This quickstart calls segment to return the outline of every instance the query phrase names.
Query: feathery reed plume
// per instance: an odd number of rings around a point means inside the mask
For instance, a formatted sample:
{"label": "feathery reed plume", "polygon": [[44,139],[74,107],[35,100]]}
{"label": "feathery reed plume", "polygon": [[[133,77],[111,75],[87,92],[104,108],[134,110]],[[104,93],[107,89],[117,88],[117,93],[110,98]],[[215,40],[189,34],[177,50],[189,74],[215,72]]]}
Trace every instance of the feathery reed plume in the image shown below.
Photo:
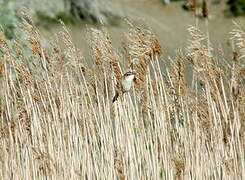
{"label": "feathery reed plume", "polygon": [[[235,22],[235,24],[237,28],[232,31],[231,34],[232,35],[231,40],[234,41],[233,54],[233,62],[232,60],[233,65],[232,70],[231,89],[233,108],[237,110],[240,116],[240,120],[241,126],[240,135],[242,139],[241,142],[243,142],[245,137],[245,132],[244,134],[245,128],[245,96],[244,98],[245,90],[245,33]],[[237,51],[234,50],[236,47]]]}
{"label": "feathery reed plume", "polygon": [[121,72],[119,64],[119,55],[117,54],[112,46],[111,41],[109,35],[102,31],[97,29],[91,28],[87,30],[90,34],[90,38],[93,37],[92,39],[89,39],[90,47],[91,47],[91,51],[93,54],[94,59],[95,57],[95,62],[98,66],[99,67],[103,68],[106,71],[110,71],[108,70],[112,69],[114,73],[116,78],[119,79],[121,78]]}
{"label": "feathery reed plume", "polygon": [[27,36],[27,39],[30,44],[33,55],[38,55],[36,56],[42,57],[41,43],[40,34],[38,30],[34,25],[32,19],[25,8],[21,12],[21,16],[23,20],[23,23],[22,28],[25,32]]}
{"label": "feathery reed plume", "polygon": [[185,78],[184,72],[185,68],[184,61],[184,56],[181,50],[178,50],[176,59],[171,61],[170,63],[170,67],[167,69],[169,73],[168,72],[168,77],[169,83],[166,83],[166,85],[168,92],[170,103],[169,109],[170,115],[170,121],[172,125],[171,128],[170,126],[172,132],[178,134],[177,129],[174,127],[185,124],[184,120],[183,103],[185,102],[189,102],[190,100],[193,96],[188,90],[187,84]]}
{"label": "feathery reed plume", "polygon": [[[60,33],[55,34],[51,43],[43,44],[41,35],[30,20],[26,18],[23,29],[31,29],[26,32],[27,49],[17,40],[10,45],[1,31],[0,36],[0,89],[1,93],[0,132],[0,179],[99,179],[103,177],[110,179],[210,179],[238,179],[245,176],[244,168],[245,164],[244,160],[245,96],[244,80],[245,74],[244,62],[245,52],[244,32],[239,28],[232,31],[233,59],[230,64],[221,66],[219,55],[214,54],[206,36],[196,28],[189,28],[192,38],[186,55],[179,50],[175,59],[169,58],[168,66],[162,71],[160,64],[161,48],[155,36],[147,29],[131,25],[124,46],[127,57],[122,57],[129,62],[121,62],[106,33],[96,29],[88,30],[92,57],[92,65],[86,62],[81,53],[71,40],[71,32],[63,25]],[[132,80],[136,73],[136,84],[132,91],[136,98],[129,98],[127,103],[122,102],[115,105],[111,103],[112,90],[117,81],[121,81],[122,75],[119,62],[128,67],[126,75]],[[189,60],[193,72],[192,87],[188,86],[184,77],[186,70],[184,63],[185,59]],[[126,84],[126,89],[130,89],[131,85]],[[224,74],[223,67],[227,68]],[[115,87],[120,88],[120,84]]]}
{"label": "feathery reed plume", "polygon": [[[220,68],[214,64],[214,59],[212,56],[211,51],[211,47],[207,47],[204,43],[207,39],[204,37],[203,33],[196,28],[195,27],[191,27],[188,29],[193,39],[192,43],[191,44],[188,48],[189,52],[188,59],[193,67],[194,72],[200,80],[200,84],[205,86],[204,87],[204,93],[206,93],[210,94],[207,96],[211,96],[214,101],[218,103],[218,99],[221,95],[222,93],[220,90],[220,83],[222,72]],[[204,129],[207,133],[207,137],[211,137],[211,129],[214,118],[210,118],[212,117],[212,115],[211,111],[207,109],[202,109],[207,112],[200,112],[200,114],[205,114],[209,116],[204,116],[200,115],[200,117],[206,117],[206,121],[202,118],[200,119],[202,123]],[[204,107],[206,103],[212,103],[204,96],[202,103],[203,103]]]}
{"label": "feathery reed plume", "polygon": [[5,58],[10,58],[11,56],[11,52],[7,43],[6,36],[5,38],[4,32],[0,31],[0,39],[1,47],[0,45],[1,49],[0,48],[3,58],[7,59]]}
{"label": "feathery reed plume", "polygon": [[138,75],[138,83],[142,81],[144,85],[145,80],[145,76],[147,73],[147,69],[150,61],[154,59],[156,55],[161,55],[162,53],[161,47],[156,37],[150,30],[139,27],[134,26],[133,24],[128,21],[129,26],[130,24],[130,29],[128,34],[126,35],[127,41],[124,46],[124,48],[129,58],[129,68],[135,70]]}
{"label": "feathery reed plume", "polygon": [[141,112],[143,116],[144,124],[147,124],[146,119],[147,119],[149,107],[148,106],[148,94],[147,75],[149,72],[148,70],[150,62],[151,61],[155,60],[155,57],[161,55],[162,52],[161,47],[156,37],[150,30],[140,27],[134,26],[131,22],[127,21],[130,27],[129,32],[126,36],[127,41],[124,45],[124,49],[125,49],[129,59],[129,68],[135,71],[136,73],[136,89],[138,93],[140,96]]}
{"label": "feathery reed plume", "polygon": [[0,116],[2,115],[3,111],[3,99],[4,91],[3,93],[4,87],[4,83],[5,69],[4,71],[5,67],[6,55],[9,54],[8,47],[7,42],[6,44],[6,39],[3,32],[0,31],[0,51],[2,55],[3,53],[3,57],[1,57],[0,64]]}
{"label": "feathery reed plume", "polygon": [[23,58],[24,58],[23,48],[21,47],[20,43],[16,40],[12,41],[14,42],[14,47],[18,56],[18,57]]}
{"label": "feathery reed plume", "polygon": [[204,43],[206,39],[201,31],[194,27],[191,27],[188,29],[193,39],[192,43],[191,44],[188,48],[189,48],[189,52],[188,59],[193,66],[194,72],[197,74],[201,81],[205,82],[211,82],[212,88],[216,89],[216,85],[213,83],[218,83],[222,73],[221,69],[214,64],[214,58],[213,58],[211,53],[212,49],[211,47],[207,47]]}
{"label": "feathery reed plume", "polygon": [[[91,49],[92,55],[95,61],[96,69],[96,75],[98,79],[97,83],[104,83],[102,84],[96,84],[103,87],[99,87],[100,92],[102,88],[104,91],[104,97],[111,99],[112,98],[108,97],[111,92],[112,87],[111,80],[112,77],[115,77],[116,81],[116,90],[117,92],[121,92],[121,88],[120,83],[122,76],[121,70],[119,62],[119,55],[117,54],[112,46],[111,41],[109,35],[102,31],[97,29],[91,28],[88,31],[90,35],[89,42]],[[98,93],[98,89],[96,87],[96,93]]]}

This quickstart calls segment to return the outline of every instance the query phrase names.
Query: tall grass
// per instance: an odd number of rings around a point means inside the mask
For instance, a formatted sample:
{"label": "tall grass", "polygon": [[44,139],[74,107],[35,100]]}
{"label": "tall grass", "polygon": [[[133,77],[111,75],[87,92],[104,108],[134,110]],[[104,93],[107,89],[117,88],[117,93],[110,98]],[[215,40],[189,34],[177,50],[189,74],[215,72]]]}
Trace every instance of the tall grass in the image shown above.
{"label": "tall grass", "polygon": [[[178,51],[175,59],[169,60],[161,59],[162,50],[155,35],[148,29],[137,27],[129,22],[129,31],[125,33],[123,48],[125,52],[123,57],[112,46],[109,35],[104,31],[96,29],[88,29],[88,41],[91,48],[92,63],[88,64],[71,40],[71,35],[64,25],[62,31],[55,34],[48,47],[42,45],[40,33],[27,15],[23,13],[25,21],[22,27],[25,32],[28,45],[28,50],[24,49],[16,39],[13,48],[9,47],[2,31],[0,37],[1,58],[0,65],[1,96],[0,122],[0,179],[136,179],[245,179],[244,151],[245,113],[245,88],[244,84],[245,70],[244,65],[245,47],[244,32],[238,28],[231,32],[231,40],[233,44],[233,60],[226,61],[212,54],[212,47],[203,33],[195,27],[189,27],[191,40],[186,53]],[[134,70],[137,74],[134,86],[130,93],[123,95],[116,103],[112,104],[112,98],[123,73],[128,70]],[[193,74],[192,86],[188,85],[185,76],[186,67],[184,63],[187,59],[191,65]],[[162,71],[160,64],[168,64],[166,71]]]}

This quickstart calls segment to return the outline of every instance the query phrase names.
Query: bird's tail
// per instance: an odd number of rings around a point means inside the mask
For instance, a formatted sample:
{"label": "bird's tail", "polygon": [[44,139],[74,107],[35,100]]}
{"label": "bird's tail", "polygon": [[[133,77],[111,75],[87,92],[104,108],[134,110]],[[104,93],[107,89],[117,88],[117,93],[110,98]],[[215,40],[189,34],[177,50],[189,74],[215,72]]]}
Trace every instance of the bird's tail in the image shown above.
{"label": "bird's tail", "polygon": [[118,99],[119,95],[119,94],[117,90],[116,93],[112,101],[113,103]]}

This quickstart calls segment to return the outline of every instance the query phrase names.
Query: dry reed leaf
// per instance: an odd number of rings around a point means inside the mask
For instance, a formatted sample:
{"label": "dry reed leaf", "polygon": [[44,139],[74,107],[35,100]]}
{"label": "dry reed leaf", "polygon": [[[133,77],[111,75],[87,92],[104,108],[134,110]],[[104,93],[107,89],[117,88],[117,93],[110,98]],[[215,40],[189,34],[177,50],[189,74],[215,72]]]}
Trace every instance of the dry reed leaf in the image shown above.
{"label": "dry reed leaf", "polygon": [[[118,103],[117,108],[112,109],[111,102],[107,102],[105,97],[111,87],[112,77],[119,80],[122,75],[119,62],[122,62],[113,47],[107,34],[100,30],[92,29],[90,40],[93,58],[97,63],[91,71],[88,66],[83,66],[83,59],[72,42],[70,33],[67,29],[63,30],[61,39],[65,45],[65,50],[62,49],[57,38],[50,44],[50,49],[45,56],[45,50],[39,42],[40,36],[35,31],[32,21],[27,19],[27,29],[32,43],[28,44],[32,54],[27,56],[22,50],[22,45],[15,41],[15,49],[10,49],[4,37],[0,37],[0,47],[3,54],[1,63],[3,82],[0,86],[4,86],[0,117],[0,173],[2,179],[31,179],[46,178],[67,179],[71,178],[90,179],[97,179],[103,177],[110,179],[133,179],[138,178],[147,179],[182,178],[191,179],[206,178],[227,179],[231,178],[236,179],[243,174],[244,161],[241,160],[244,155],[245,99],[243,55],[241,35],[234,33],[238,40],[233,39],[236,45],[233,64],[234,69],[230,68],[227,73],[221,73],[219,65],[214,59],[212,53],[206,42],[206,37],[197,28],[190,28],[193,37],[189,50],[189,59],[198,78],[193,80],[195,85],[202,81],[203,86],[201,91],[186,87],[184,76],[185,67],[183,61],[188,57],[180,52],[168,70],[168,74],[164,74],[159,67],[158,60],[160,53],[160,46],[152,33],[147,30],[132,26],[124,46],[131,70],[137,70],[137,84],[141,91],[131,91],[140,96],[139,100],[133,98],[125,103]],[[119,147],[125,147],[122,153],[116,152]],[[184,124],[172,123],[183,119]],[[234,95],[229,91],[234,88]],[[228,154],[230,158],[223,160]],[[149,75],[149,69],[153,75]],[[23,55],[23,59],[18,57]]]}

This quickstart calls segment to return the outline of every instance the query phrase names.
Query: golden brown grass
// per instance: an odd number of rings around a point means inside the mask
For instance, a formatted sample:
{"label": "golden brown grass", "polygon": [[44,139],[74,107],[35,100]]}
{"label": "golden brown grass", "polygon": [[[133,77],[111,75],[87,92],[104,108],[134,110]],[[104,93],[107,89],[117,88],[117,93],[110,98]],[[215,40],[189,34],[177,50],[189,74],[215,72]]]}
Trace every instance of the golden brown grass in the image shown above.
{"label": "golden brown grass", "polygon": [[[42,46],[40,32],[28,20],[23,24],[29,49],[24,49],[16,39],[13,47],[9,47],[3,33],[0,34],[0,46],[1,50],[0,71],[1,90],[0,95],[0,179],[58,179],[243,179],[245,175],[244,153],[245,131],[245,87],[244,83],[245,71],[244,65],[245,53],[245,33],[238,28],[231,32],[231,39],[233,46],[233,60],[227,62],[213,55],[209,41],[201,31],[195,27],[188,28],[192,38],[186,54],[178,50],[176,58],[168,60],[162,60],[161,54],[162,50],[155,35],[148,29],[141,27],[137,27],[129,22],[129,32],[125,33],[125,41],[123,45],[125,52],[124,56],[119,55],[112,45],[108,34],[98,29],[88,29],[88,39],[91,49],[92,63],[88,64],[71,40],[71,35],[64,25],[62,31],[56,34],[48,46]],[[111,100],[122,74],[129,69],[134,70],[137,74],[135,85],[131,92],[125,95],[113,105]],[[190,62],[193,72],[192,88],[185,79],[185,59]],[[169,64],[164,74],[159,64]]]}

